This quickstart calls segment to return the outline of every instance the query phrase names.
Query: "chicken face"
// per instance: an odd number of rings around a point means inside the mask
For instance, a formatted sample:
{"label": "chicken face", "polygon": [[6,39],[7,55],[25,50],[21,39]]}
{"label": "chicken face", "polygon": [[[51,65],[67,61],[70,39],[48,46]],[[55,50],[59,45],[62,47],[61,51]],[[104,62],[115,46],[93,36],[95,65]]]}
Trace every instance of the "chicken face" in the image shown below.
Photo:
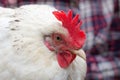
{"label": "chicken face", "polygon": [[53,32],[52,34],[48,35],[45,36],[44,39],[45,42],[44,42],[48,49],[52,51],[56,54],[57,59],[60,66],[61,67],[63,68],[67,68],[75,58],[76,56],[75,50],[79,50],[83,45],[85,40],[85,35],[83,31],[79,29],[79,27],[81,24],[81,22],[78,23],[78,19],[79,17],[78,15],[74,16],[76,17],[72,19],[72,13],[73,12],[69,11],[67,16],[63,11],[59,12],[60,11],[54,11],[53,13],[58,20],[62,22],[63,29],[64,28],[66,28],[68,30],[69,34],[67,36],[61,33],[55,33]]}
{"label": "chicken face", "polygon": [[65,68],[67,68],[74,59],[75,59],[76,55],[77,54],[72,53],[72,50],[74,50],[70,48],[72,47],[68,45],[69,43],[70,42],[66,41],[66,38],[61,34],[57,33],[53,33],[49,36],[45,36],[45,44],[48,48],[50,50],[55,52],[58,62],[60,66],[60,67]]}

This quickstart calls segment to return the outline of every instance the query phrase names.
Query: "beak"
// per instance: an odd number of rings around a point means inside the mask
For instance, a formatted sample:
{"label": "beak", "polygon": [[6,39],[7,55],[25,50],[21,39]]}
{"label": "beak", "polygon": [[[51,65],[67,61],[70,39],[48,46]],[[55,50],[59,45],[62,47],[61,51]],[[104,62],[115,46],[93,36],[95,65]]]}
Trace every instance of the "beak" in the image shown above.
{"label": "beak", "polygon": [[86,56],[85,52],[81,49],[79,50],[72,50],[71,52],[77,55],[82,58],[82,59],[86,61]]}

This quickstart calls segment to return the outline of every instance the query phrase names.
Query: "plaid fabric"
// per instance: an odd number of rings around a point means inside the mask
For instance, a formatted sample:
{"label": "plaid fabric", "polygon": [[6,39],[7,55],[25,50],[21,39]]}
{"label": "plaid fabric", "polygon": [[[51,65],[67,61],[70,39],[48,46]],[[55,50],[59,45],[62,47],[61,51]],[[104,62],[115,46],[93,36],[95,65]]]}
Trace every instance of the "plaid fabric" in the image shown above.
{"label": "plaid fabric", "polygon": [[61,9],[65,11],[71,9],[75,12],[73,13],[77,13],[81,15],[81,19],[84,22],[81,28],[86,31],[87,36],[87,40],[85,45],[84,48],[85,51],[87,56],[87,61],[88,67],[87,71],[86,80],[120,80],[120,0],[18,0],[17,3],[11,6],[7,1],[8,0],[1,0],[1,6],[8,7],[12,7],[19,6],[23,4],[29,4],[33,3],[36,4],[40,3],[49,4],[54,6],[58,9]]}

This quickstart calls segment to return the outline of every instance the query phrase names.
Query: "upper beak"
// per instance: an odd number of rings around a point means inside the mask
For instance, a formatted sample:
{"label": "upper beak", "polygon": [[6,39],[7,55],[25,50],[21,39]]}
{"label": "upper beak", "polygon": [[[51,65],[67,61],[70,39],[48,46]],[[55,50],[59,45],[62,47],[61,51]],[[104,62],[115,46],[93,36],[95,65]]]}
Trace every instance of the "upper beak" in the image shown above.
{"label": "upper beak", "polygon": [[79,50],[72,50],[71,52],[77,55],[86,61],[86,56],[85,52],[81,49]]}

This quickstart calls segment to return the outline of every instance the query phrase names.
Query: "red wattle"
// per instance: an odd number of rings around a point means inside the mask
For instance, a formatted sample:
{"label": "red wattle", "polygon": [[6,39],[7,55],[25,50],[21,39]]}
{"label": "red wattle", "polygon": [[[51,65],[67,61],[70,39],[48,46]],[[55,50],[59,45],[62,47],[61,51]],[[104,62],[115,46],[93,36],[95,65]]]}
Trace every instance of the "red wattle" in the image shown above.
{"label": "red wattle", "polygon": [[57,53],[57,59],[59,64],[61,68],[67,68],[72,62],[74,60],[76,56],[76,54],[72,54],[71,52],[67,51],[61,53]]}

